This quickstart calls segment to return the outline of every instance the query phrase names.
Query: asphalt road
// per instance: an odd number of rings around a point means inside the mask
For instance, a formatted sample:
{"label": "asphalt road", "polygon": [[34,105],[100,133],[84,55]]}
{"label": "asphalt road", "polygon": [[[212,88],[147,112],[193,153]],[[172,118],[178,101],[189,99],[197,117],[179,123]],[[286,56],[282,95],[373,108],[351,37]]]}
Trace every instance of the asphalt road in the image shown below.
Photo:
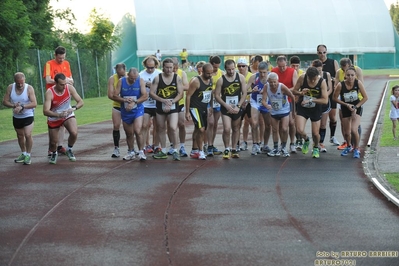
{"label": "asphalt road", "polygon": [[[362,160],[341,156],[334,146],[327,145],[328,152],[315,160],[310,155],[295,154],[288,158],[271,158],[264,155],[251,156],[249,152],[241,152],[239,159],[222,160],[221,155],[203,161],[184,158],[179,162],[149,159],[145,162],[111,159],[112,143],[112,129],[111,122],[80,126],[78,141],[75,147],[76,162],[69,162],[65,156],[60,156],[56,166],[47,163],[47,135],[35,136],[32,165],[26,166],[12,162],[19,154],[16,140],[0,143],[0,265],[250,265],[322,265],[337,259],[343,265],[399,265],[399,210],[375,189],[364,174]],[[375,116],[386,78],[366,78],[365,83],[369,97],[362,119],[362,142],[364,148]],[[191,137],[192,125],[188,122],[187,134]],[[215,144],[222,149],[220,133]],[[186,146],[191,146],[189,136]],[[379,250],[386,253],[372,253]]]}

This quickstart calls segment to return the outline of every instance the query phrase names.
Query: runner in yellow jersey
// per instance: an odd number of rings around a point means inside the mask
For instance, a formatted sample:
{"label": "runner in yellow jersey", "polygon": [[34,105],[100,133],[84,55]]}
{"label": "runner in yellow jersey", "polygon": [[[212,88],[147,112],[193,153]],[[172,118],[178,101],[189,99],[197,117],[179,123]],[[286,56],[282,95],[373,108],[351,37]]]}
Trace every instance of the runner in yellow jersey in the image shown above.
{"label": "runner in yellow jersey", "polygon": [[119,79],[126,76],[126,68],[125,64],[121,63],[119,63],[115,66],[114,70],[115,68],[116,73],[111,76],[108,80],[108,98],[112,100],[113,100],[112,105],[112,111],[113,133],[112,133],[114,145],[114,150],[111,156],[113,158],[119,158],[120,156],[119,146],[120,136],[121,116],[120,109],[121,103],[114,101],[113,98],[114,91],[118,83]]}

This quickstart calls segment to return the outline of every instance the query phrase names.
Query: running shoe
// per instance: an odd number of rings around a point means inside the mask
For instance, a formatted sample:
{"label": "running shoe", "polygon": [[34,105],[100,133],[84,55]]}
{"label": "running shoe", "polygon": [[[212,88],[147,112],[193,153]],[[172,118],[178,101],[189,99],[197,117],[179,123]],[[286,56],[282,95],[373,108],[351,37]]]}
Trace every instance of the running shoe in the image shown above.
{"label": "running shoe", "polygon": [[216,155],[221,155],[222,153],[222,152],[218,150],[214,145],[213,147],[213,154]]}
{"label": "running shoe", "polygon": [[128,151],[126,155],[126,156],[123,157],[123,160],[134,160],[135,158],[135,152],[133,151]]}
{"label": "running shoe", "polygon": [[319,143],[320,152],[327,152],[327,150],[323,143]]}
{"label": "running shoe", "polygon": [[207,153],[208,149],[208,145],[206,143],[205,145],[204,143],[203,148],[204,153]]}
{"label": "running shoe", "polygon": [[197,159],[198,159],[200,155],[200,151],[198,150],[192,150],[190,153],[190,158]]}
{"label": "running shoe", "polygon": [[256,144],[256,150],[257,154],[261,154],[261,149],[260,144]]}
{"label": "running shoe", "polygon": [[167,151],[167,155],[173,155],[175,149],[174,149],[173,145],[171,145],[168,152]]}
{"label": "running shoe", "polygon": [[350,151],[351,147],[349,147],[351,146],[347,147],[341,152],[341,156],[347,156]]}
{"label": "running shoe", "polygon": [[158,151],[155,151],[152,157],[155,159],[167,159],[167,154],[166,154],[163,152],[162,151],[160,148]]}
{"label": "running shoe", "polygon": [[208,146],[207,149],[207,156],[208,156],[212,157],[213,155],[213,146]]}
{"label": "running shoe", "polygon": [[238,150],[234,149],[236,150],[232,150],[232,152],[231,157],[234,158],[239,158],[239,155]]}
{"label": "running shoe", "polygon": [[359,149],[354,149],[353,152],[353,158],[360,158],[360,153]]}
{"label": "running shoe", "polygon": [[251,155],[257,155],[258,148],[257,150],[257,144],[253,144],[252,148]]}
{"label": "running shoe", "polygon": [[293,144],[294,143],[290,144],[290,152],[292,153],[296,153],[297,152],[296,149],[295,145]]}
{"label": "running shoe", "polygon": [[30,155],[26,155],[23,162],[24,165],[30,165],[31,163],[31,156]]}
{"label": "running shoe", "polygon": [[56,164],[58,156],[58,153],[57,152],[53,152],[51,155],[50,160],[49,158],[49,163],[52,164]]}
{"label": "running shoe", "polygon": [[111,156],[113,158],[119,158],[120,156],[120,154],[119,147],[115,147],[113,152]]}
{"label": "running shoe", "polygon": [[67,149],[66,151],[65,147],[60,147],[62,148],[57,148],[58,155],[59,154],[66,155]]}
{"label": "running shoe", "polygon": [[47,156],[49,160],[50,158],[52,154],[52,153],[49,149],[48,151],[48,155]]}
{"label": "running shoe", "polygon": [[223,157],[221,158],[226,159],[230,159],[230,152],[227,148],[223,153]]}
{"label": "running shoe", "polygon": [[75,162],[76,160],[76,159],[71,149],[68,149],[66,152],[66,154],[70,161],[71,161]]}
{"label": "running shoe", "polygon": [[154,151],[152,146],[151,145],[147,145],[145,149],[145,153],[153,153]]}
{"label": "running shoe", "polygon": [[239,149],[242,151],[248,150],[248,146],[246,141],[244,141],[241,143],[241,147]]}
{"label": "running shoe", "polygon": [[22,154],[21,155],[13,161],[16,163],[23,163],[25,158],[25,156],[26,155]]}
{"label": "running shoe", "polygon": [[305,140],[303,145],[302,148],[302,152],[303,154],[307,154],[309,152],[309,148],[310,140],[308,139],[309,140]]}
{"label": "running shoe", "polygon": [[138,156],[140,161],[145,161],[147,158],[143,150],[141,150],[140,149],[139,154]]}
{"label": "running shoe", "polygon": [[346,149],[348,145],[346,144],[348,143],[344,142],[339,146],[337,148],[338,150],[342,150]]}
{"label": "running shoe", "polygon": [[296,139],[296,147],[295,147],[297,151],[302,151],[303,142],[302,139],[298,139],[297,141]]}
{"label": "running shoe", "polygon": [[262,150],[263,153],[266,154],[270,152],[271,152],[271,150],[269,146],[267,145],[265,145]]}
{"label": "running shoe", "polygon": [[338,140],[337,140],[335,136],[334,136],[330,138],[330,143],[331,143],[335,146],[339,146],[340,144]]}
{"label": "running shoe", "polygon": [[280,151],[278,149],[274,149],[268,153],[266,154],[271,157],[276,157],[280,156]]}
{"label": "running shoe", "polygon": [[178,152],[176,151],[172,154],[173,156],[173,160],[176,161],[180,161],[180,156]]}
{"label": "running shoe", "polygon": [[188,157],[188,156],[185,150],[184,146],[180,147],[179,153],[181,157]]}
{"label": "running shoe", "polygon": [[315,147],[314,146],[312,153],[312,157],[315,158],[319,158],[320,157],[319,148]]}
{"label": "running shoe", "polygon": [[[290,157],[290,155],[286,148],[282,148],[284,149],[281,149],[281,154],[282,152],[283,157]],[[296,151],[295,152],[296,154]]]}
{"label": "running shoe", "polygon": [[198,159],[202,160],[206,160],[206,156],[204,152],[203,151],[199,151],[199,155]]}

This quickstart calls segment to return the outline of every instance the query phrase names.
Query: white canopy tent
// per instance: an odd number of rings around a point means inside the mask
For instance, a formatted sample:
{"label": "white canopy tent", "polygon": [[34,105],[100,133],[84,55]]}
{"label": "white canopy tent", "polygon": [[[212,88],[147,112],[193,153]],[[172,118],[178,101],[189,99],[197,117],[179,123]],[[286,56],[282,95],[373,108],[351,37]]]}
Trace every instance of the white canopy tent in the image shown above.
{"label": "white canopy tent", "polygon": [[265,54],[314,54],[318,44],[326,44],[330,53],[352,54],[371,53],[395,53],[394,31],[388,10],[383,0],[325,0],[321,1],[307,0],[197,0],[134,0],[135,6],[137,33],[138,56],[144,56],[155,53],[158,48],[164,54],[177,54],[185,47],[191,55],[242,55]]}

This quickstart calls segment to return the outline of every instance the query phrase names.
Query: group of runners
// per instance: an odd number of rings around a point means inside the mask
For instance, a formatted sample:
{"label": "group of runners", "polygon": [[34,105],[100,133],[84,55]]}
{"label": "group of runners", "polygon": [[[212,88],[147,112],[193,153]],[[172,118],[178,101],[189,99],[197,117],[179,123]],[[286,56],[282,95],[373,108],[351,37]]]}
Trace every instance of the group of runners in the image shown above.
{"label": "group of runners", "polygon": [[[300,59],[296,56],[290,57],[289,64],[286,56],[277,56],[276,68],[264,61],[261,55],[253,56],[250,65],[244,57],[236,61],[229,59],[224,62],[224,72],[219,68],[222,63],[220,56],[211,56],[208,62],[198,62],[196,68],[199,74],[188,81],[186,73],[179,68],[179,61],[175,58],[166,58],[161,62],[153,55],[146,57],[142,62],[144,69],[140,72],[135,68],[126,69],[124,64],[120,63],[115,66],[115,74],[108,79],[108,97],[113,101],[112,108],[113,134],[114,149],[111,157],[120,158],[121,123],[126,135],[127,152],[123,159],[130,160],[137,158],[143,162],[151,152],[154,159],[167,159],[169,154],[178,162],[181,156],[204,160],[208,157],[221,154],[223,159],[240,158],[239,152],[248,149],[249,126],[253,142],[251,154],[256,155],[263,152],[271,157],[282,156],[287,157],[298,151],[307,154],[311,148],[313,158],[319,158],[321,152],[327,152],[324,142],[327,128],[327,120],[330,120],[330,142],[342,150],[341,155],[346,156],[353,151],[353,158],[359,158],[360,118],[362,114],[363,105],[367,100],[361,69],[354,66],[348,58],[340,59],[340,67],[337,61],[327,57],[327,47],[320,44],[317,48],[318,57],[305,72],[300,69]],[[49,163],[56,164],[59,153],[66,154],[71,161],[77,161],[72,149],[77,137],[77,125],[74,112],[83,106],[83,102],[73,86],[73,80],[69,65],[65,58],[65,48],[59,46],[55,52],[55,59],[48,62],[45,67],[44,76],[48,88],[46,92],[43,113],[47,116],[49,133]],[[37,104],[33,88],[26,83],[23,73],[17,72],[14,77],[14,83],[9,85],[3,100],[4,105],[13,109],[13,121],[22,153],[15,161],[26,164],[31,164],[32,135],[34,110]],[[191,120],[194,124],[191,152],[188,154],[185,149],[185,122]],[[222,136],[224,147],[221,152],[215,147],[214,143],[220,118],[222,118],[223,130]],[[341,119],[341,127],[344,142],[341,146],[335,136],[337,121],[336,109]],[[312,149],[305,128],[307,120],[311,120]],[[62,146],[64,126],[69,133],[67,148]],[[243,140],[240,145],[241,126],[243,130]],[[268,146],[270,135],[272,135],[272,147]],[[71,99],[76,100],[76,105],[71,106]],[[167,135],[170,143],[167,147]],[[134,141],[138,149],[134,149]]]}
{"label": "group of runners", "polygon": [[[353,158],[359,158],[360,119],[363,105],[367,100],[361,69],[354,66],[348,58],[340,59],[340,68],[337,61],[327,57],[327,47],[320,44],[317,48],[318,59],[304,72],[300,69],[300,59],[296,56],[291,57],[289,63],[285,56],[277,56],[277,66],[273,68],[259,56],[254,56],[250,65],[245,58],[239,58],[237,62],[229,59],[224,62],[224,71],[220,70],[221,59],[217,56],[211,56],[208,62],[198,62],[196,66],[198,74],[189,81],[185,72],[178,68],[179,64],[176,58],[167,58],[162,61],[161,70],[157,69],[161,63],[153,56],[146,57],[143,61],[144,70],[138,73],[137,69],[131,68],[125,78],[126,68],[122,63],[116,66],[116,74],[110,77],[108,90],[109,98],[114,100],[113,114],[121,114],[114,119],[114,151],[111,157],[120,157],[118,128],[122,119],[128,142],[128,154],[122,158],[129,161],[137,156],[141,160],[147,160],[146,154],[153,153],[153,159],[165,159],[172,155],[173,160],[180,160],[181,156],[204,160],[210,156],[221,154],[223,159],[240,158],[239,152],[248,149],[247,141],[250,126],[253,144],[251,154],[266,153],[269,157],[282,156],[287,157],[299,150],[306,155],[311,149],[313,158],[319,158],[321,152],[327,152],[324,142],[326,136],[328,118],[330,121],[330,142],[341,150],[341,155],[346,156],[353,151]],[[185,147],[185,120],[194,122],[191,152],[187,153]],[[221,117],[223,127],[222,138],[224,147],[220,152],[214,145],[218,124]],[[341,121],[341,129],[344,141],[341,145],[335,136],[337,122],[336,113],[338,108]],[[311,121],[313,147],[310,147],[310,139],[305,131],[307,119]],[[134,150],[131,139],[133,129],[136,136],[138,151]],[[137,118],[127,121],[126,111],[137,114]],[[137,73],[130,83],[124,83],[131,73]],[[133,107],[125,110],[130,97],[133,97]],[[240,134],[243,123],[243,141],[240,147]],[[273,141],[272,147],[268,146],[271,133]],[[171,143],[168,148],[166,135]],[[133,93],[133,87],[140,94]],[[152,143],[150,136],[152,124]]]}

